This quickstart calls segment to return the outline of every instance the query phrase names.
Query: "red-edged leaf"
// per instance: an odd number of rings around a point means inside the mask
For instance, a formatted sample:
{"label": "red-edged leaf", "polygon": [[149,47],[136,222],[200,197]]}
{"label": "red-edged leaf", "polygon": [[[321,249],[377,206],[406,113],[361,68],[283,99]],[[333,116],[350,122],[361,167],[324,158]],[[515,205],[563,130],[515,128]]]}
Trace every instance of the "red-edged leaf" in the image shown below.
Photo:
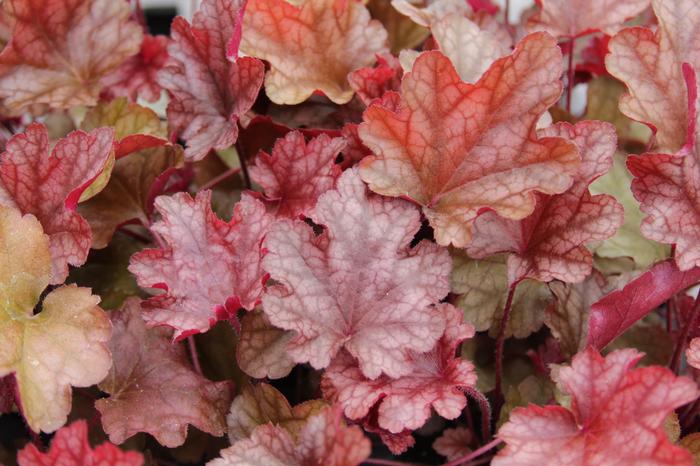
{"label": "red-edged leaf", "polygon": [[169,39],[165,36],[153,36],[147,33],[143,38],[139,53],[128,59],[113,73],[105,77],[102,82],[105,87],[103,94],[110,98],[120,96],[128,97],[134,103],[138,97],[150,102],[155,102],[161,97],[161,87],[157,81],[157,73],[165,66],[168,56],[167,48]]}
{"label": "red-edged leaf", "polygon": [[232,386],[230,382],[212,382],[195,372],[188,361],[183,345],[171,344],[169,331],[165,329],[147,329],[141,316],[140,299],[130,297],[119,311],[112,311],[111,316],[114,331],[110,345],[114,360],[110,373],[100,385],[100,389],[112,396],[97,400],[95,406],[100,413],[103,427],[112,442],[119,444],[138,432],[147,432],[154,436],[159,443],[170,448],[182,445],[185,441],[189,424],[214,436],[222,436],[226,431],[226,414],[232,399]]}
{"label": "red-edged leaf", "polygon": [[279,217],[295,218],[301,215],[311,217],[319,196],[333,187],[341,172],[340,166],[334,162],[345,145],[345,140],[341,138],[331,138],[323,134],[306,142],[303,134],[294,130],[276,141],[271,155],[265,152],[259,153],[254,164],[249,170],[251,178],[261,186],[274,214]]}
{"label": "red-edged leaf", "polygon": [[240,440],[228,448],[221,451],[221,457],[208,463],[209,466],[245,466],[264,465],[287,466],[300,465],[357,466],[369,456],[371,449],[370,441],[364,437],[361,429],[356,426],[345,427],[339,410],[327,408],[310,418],[302,429],[296,441],[288,431],[282,427],[271,424],[265,424],[256,428],[249,439]]}
{"label": "red-edged leaf", "polygon": [[[175,18],[171,27],[172,41],[168,48],[169,57],[165,67],[157,74],[158,83],[171,94],[167,115],[172,135],[183,139],[187,142],[186,155],[191,160],[200,160],[212,149],[224,149],[233,145],[238,135],[238,119],[251,108],[262,84],[265,66],[259,60],[248,57],[237,58],[244,4],[245,0],[204,0],[194,17],[191,25],[182,17]],[[232,58],[227,59],[227,50]]]}
{"label": "red-edged leaf", "polygon": [[369,378],[378,378],[382,372],[394,377],[405,375],[414,369],[405,350],[429,351],[443,332],[445,323],[443,313],[431,306],[444,297],[449,290],[448,278],[451,262],[447,251],[425,241],[413,248],[408,246],[420,226],[419,210],[406,201],[389,199],[369,194],[355,169],[346,171],[338,181],[337,190],[327,192],[320,197],[313,220],[327,228],[318,237],[309,225],[301,221],[280,221],[271,227],[264,246],[270,251],[264,258],[264,268],[279,285],[271,287],[263,297],[263,308],[274,326],[298,332],[289,344],[289,354],[297,362],[308,362],[315,368],[325,368],[342,347],[359,360],[360,369]]}
{"label": "red-edged leaf", "polygon": [[629,93],[620,99],[620,110],[631,118],[649,124],[656,133],[657,149],[675,152],[685,143],[689,118],[686,105],[688,98],[681,69],[683,63],[700,64],[700,4],[695,0],[678,0],[671,2],[664,0],[653,0],[652,5],[658,21],[656,32],[647,28],[638,27],[625,29],[613,37],[609,44],[610,53],[606,58],[606,66],[609,72],[627,85]]}
{"label": "red-edged leaf", "polygon": [[373,191],[388,196],[405,196],[423,206],[439,244],[465,246],[470,242],[472,221],[486,207],[510,219],[521,219],[531,214],[535,206],[535,191],[556,195],[569,188],[580,161],[575,145],[560,138],[537,138],[535,132],[536,121],[558,98],[561,92],[561,53],[552,37],[544,33],[529,35],[519,43],[512,55],[497,60],[475,85],[462,82],[449,59],[439,52],[426,52],[417,59],[412,71],[402,81],[402,98],[397,112],[375,103],[366,110],[360,132],[363,142],[376,154],[361,160],[361,175]]}
{"label": "red-edged leaf", "polygon": [[362,2],[342,0],[308,0],[298,7],[284,0],[249,0],[245,17],[241,48],[246,54],[258,57],[270,63],[271,68],[265,79],[266,94],[274,102],[280,104],[297,104],[307,99],[317,90],[322,92],[332,101],[339,104],[347,103],[354,95],[346,77],[351,71],[373,64],[376,55],[386,52],[387,33],[379,22],[371,19],[369,13]]}
{"label": "red-edged leaf", "polygon": [[615,128],[611,124],[598,121],[584,121],[576,124],[559,123],[539,132],[542,137],[565,137],[576,144],[582,156],[582,161],[573,185],[564,193],[553,196],[539,196],[534,214],[520,221],[508,220],[490,211],[478,217],[474,223],[474,237],[467,249],[468,255],[479,258],[505,251],[511,252],[508,258],[508,280],[512,284],[527,277],[546,282],[556,279],[568,282],[580,282],[591,272],[592,255],[585,245],[611,237],[624,221],[623,207],[612,197],[607,195],[592,196],[588,190],[589,184],[610,169],[617,144]]}
{"label": "red-edged leaf", "polygon": [[695,284],[700,282],[700,267],[692,269],[686,272],[681,272],[672,261],[664,261],[655,265],[648,271],[629,283],[622,289],[609,294],[592,305],[589,320],[589,344],[597,348],[603,348],[632,325],[674,295]]}
{"label": "red-edged leaf", "polygon": [[602,31],[608,34],[615,34],[626,20],[633,18],[644,11],[649,6],[650,0],[539,0],[540,9],[533,15],[529,17],[526,26],[529,31],[544,30],[557,37],[574,38],[594,32]]}
{"label": "red-edged leaf", "polygon": [[263,286],[262,258],[261,242],[271,220],[262,203],[245,194],[237,205],[230,223],[217,218],[211,207],[211,191],[202,191],[194,199],[186,193],[157,197],[155,207],[163,219],[152,226],[152,230],[161,236],[165,242],[164,248],[144,250],[131,257],[129,270],[136,275],[139,285],[143,287],[161,288],[165,291],[143,303],[144,318],[149,326],[166,325],[175,328],[174,338],[178,340],[188,335],[207,331],[217,320],[233,317],[240,307],[252,310],[260,298]]}
{"label": "red-edged leaf", "polygon": [[19,451],[17,459],[19,466],[139,466],[144,465],[144,458],[140,453],[123,451],[107,441],[92,450],[87,438],[88,432],[87,421],[79,420],[59,430],[52,441],[49,451],[45,453],[39,451],[34,444],[28,444],[23,450]]}
{"label": "red-edged leaf", "polygon": [[141,27],[135,22],[130,20],[130,8],[126,2],[110,0],[6,0],[2,6],[13,18],[14,27],[11,40],[0,54],[0,97],[4,98],[4,104],[14,111],[32,104],[47,104],[54,108],[68,108],[79,105],[93,105],[97,100],[102,86],[101,79],[115,70],[128,57],[137,53],[142,39]]}
{"label": "red-edged leaf", "polygon": [[29,213],[39,218],[45,233],[49,235],[52,260],[52,284],[62,283],[68,275],[68,265],[79,266],[86,261],[92,238],[89,223],[76,212],[77,201],[90,184],[105,168],[113,149],[114,130],[110,128],[101,128],[88,133],[77,131],[58,141],[51,151],[46,127],[33,122],[25,132],[11,138],[6,147],[6,152],[0,155],[0,204],[16,207],[23,213]]}
{"label": "red-edged leaf", "polygon": [[694,400],[698,395],[696,383],[686,378],[677,377],[666,368],[658,367],[633,368],[643,354],[631,349],[615,351],[604,358],[591,348],[575,356],[570,367],[556,368],[552,376],[564,392],[571,396],[571,409],[555,406],[540,407],[533,405],[513,410],[509,420],[498,432],[498,437],[506,442],[506,446],[492,461],[493,466],[531,466],[545,464],[553,466],[618,465],[643,464],[653,466],[690,466],[694,463],[688,451],[670,442],[664,429],[664,420],[674,409]]}
{"label": "red-edged leaf", "polygon": [[333,398],[343,406],[345,414],[352,419],[364,418],[376,403],[380,403],[378,411],[378,425],[394,433],[399,433],[406,429],[413,430],[420,428],[429,418],[432,406],[443,418],[452,419],[458,418],[468,401],[461,389],[474,387],[476,380],[473,363],[454,356],[456,349],[462,341],[475,335],[473,326],[462,323],[463,312],[447,303],[438,307],[446,318],[446,331],[433,349],[426,353],[409,353],[411,371],[405,376],[395,379],[385,376],[372,380],[365,377],[354,359],[346,352],[340,353],[332,362],[324,374],[333,386]]}
{"label": "red-edged leaf", "polygon": [[367,67],[361,68],[352,72],[348,75],[348,80],[351,87],[365,104],[369,105],[373,100],[381,98],[386,91],[397,91],[399,88],[403,71],[397,58],[389,54],[377,55],[377,62],[374,67]]}
{"label": "red-edged leaf", "polygon": [[697,91],[696,74],[690,65],[684,63],[683,68],[689,92],[689,111],[688,136],[686,144],[675,154],[646,153],[640,156],[630,156],[627,160],[627,167],[634,177],[631,188],[635,197],[640,203],[640,210],[648,215],[642,220],[641,231],[646,238],[663,243],[676,245],[674,256],[677,265],[682,270],[700,266],[700,215],[697,211],[700,207],[700,148],[697,141]]}

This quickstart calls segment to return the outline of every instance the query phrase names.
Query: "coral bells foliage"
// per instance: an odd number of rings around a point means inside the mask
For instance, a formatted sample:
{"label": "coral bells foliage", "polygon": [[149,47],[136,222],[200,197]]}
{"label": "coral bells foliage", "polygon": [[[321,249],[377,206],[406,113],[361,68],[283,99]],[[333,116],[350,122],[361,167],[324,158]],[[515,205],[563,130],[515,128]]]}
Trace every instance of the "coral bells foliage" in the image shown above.
{"label": "coral bells foliage", "polygon": [[190,17],[175,17],[166,36],[151,30],[138,0],[3,0],[0,11],[0,464],[27,466],[133,466],[145,464],[208,464],[214,466],[353,466],[366,464],[691,466],[700,462],[700,170],[699,127],[700,5],[696,0],[540,0],[520,17],[485,0],[197,0]]}

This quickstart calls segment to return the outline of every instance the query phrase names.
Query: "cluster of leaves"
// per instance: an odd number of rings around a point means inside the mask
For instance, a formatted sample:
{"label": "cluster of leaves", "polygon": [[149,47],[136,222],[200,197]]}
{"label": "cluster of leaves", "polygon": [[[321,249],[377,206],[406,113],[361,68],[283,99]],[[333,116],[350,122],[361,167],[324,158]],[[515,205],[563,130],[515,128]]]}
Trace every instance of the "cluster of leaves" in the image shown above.
{"label": "cluster of leaves", "polygon": [[[9,465],[300,465],[416,464],[571,465],[700,465],[700,301],[693,289],[700,281],[700,138],[697,74],[700,70],[700,4],[695,0],[541,0],[515,24],[489,0],[203,0],[191,20],[175,17],[169,37],[150,35],[138,0],[1,0],[0,23],[0,462]],[[571,111],[579,89],[587,92],[583,111]]]}

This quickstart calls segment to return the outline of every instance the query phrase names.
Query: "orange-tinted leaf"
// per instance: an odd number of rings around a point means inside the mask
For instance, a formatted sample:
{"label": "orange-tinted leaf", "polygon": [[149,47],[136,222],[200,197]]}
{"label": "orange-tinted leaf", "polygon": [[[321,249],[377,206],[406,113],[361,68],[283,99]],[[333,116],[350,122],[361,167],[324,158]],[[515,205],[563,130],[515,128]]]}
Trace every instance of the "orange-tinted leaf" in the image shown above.
{"label": "orange-tinted leaf", "polygon": [[347,75],[354,70],[370,65],[375,61],[375,54],[386,52],[387,33],[379,22],[371,19],[366,7],[360,1],[334,0],[308,0],[299,7],[292,5],[285,0],[249,0],[245,16],[241,48],[244,53],[269,61],[271,68],[265,79],[266,94],[274,102],[280,104],[297,104],[307,99],[317,90],[322,92],[332,101],[339,104],[347,103],[353,97],[353,91],[347,80]]}
{"label": "orange-tinted leaf", "polygon": [[592,32],[601,31],[611,35],[616,33],[625,21],[634,17],[641,13],[648,7],[651,0],[540,0],[540,10],[528,18],[527,27],[530,31],[544,30],[557,37],[576,37],[588,34]]}
{"label": "orange-tinted leaf", "polygon": [[96,402],[95,406],[100,413],[103,427],[112,442],[119,444],[138,432],[147,432],[154,436],[159,443],[170,448],[182,445],[185,441],[189,424],[214,436],[222,436],[226,430],[225,416],[232,398],[230,382],[212,382],[196,373],[187,360],[183,346],[171,343],[168,329],[147,329],[141,316],[140,299],[130,297],[119,311],[112,311],[111,316],[114,332],[109,346],[115,358],[108,377],[100,384],[100,389],[111,395]]}
{"label": "orange-tinted leaf", "polygon": [[535,206],[535,191],[556,194],[569,188],[580,161],[576,146],[560,138],[537,138],[535,132],[536,121],[561,94],[561,53],[552,37],[543,33],[529,35],[519,43],[512,55],[497,60],[475,85],[462,82],[449,59],[439,52],[426,52],[418,58],[411,73],[403,77],[401,102],[396,112],[375,103],[364,113],[364,122],[360,127],[360,137],[375,155],[364,158],[361,163],[361,175],[373,191],[388,196],[405,196],[423,206],[439,244],[465,246],[471,239],[472,222],[483,209],[491,209],[508,218],[521,219],[531,214]]}
{"label": "orange-tinted leaf", "polygon": [[616,134],[613,125],[598,121],[584,121],[576,124],[560,123],[540,131],[540,135],[547,137],[563,137],[575,143],[581,153],[582,161],[574,183],[565,193],[553,196],[540,196],[534,213],[521,221],[505,219],[490,211],[482,215],[474,221],[474,239],[467,249],[470,256],[480,258],[499,252],[510,251],[508,259],[508,280],[512,284],[527,277],[546,282],[556,279],[568,282],[580,282],[591,272],[592,256],[585,245],[611,237],[624,221],[623,208],[613,197],[605,195],[591,196],[588,190],[589,184],[610,169],[616,148]]}
{"label": "orange-tinted leaf", "polygon": [[23,216],[16,209],[0,206],[0,330],[2,346],[0,353],[0,377],[14,372],[23,414],[30,428],[36,431],[53,432],[64,424],[71,407],[71,386],[86,387],[99,382],[105,377],[111,364],[111,355],[105,343],[110,337],[110,323],[103,310],[98,307],[99,297],[92,295],[89,289],[73,285],[56,288],[44,298],[40,312],[34,315],[34,309],[51,278],[51,257],[49,251],[49,239],[43,232],[37,219],[30,215]]}
{"label": "orange-tinted leaf", "polygon": [[689,451],[671,444],[663,427],[666,417],[676,408],[694,400],[699,395],[695,382],[675,375],[667,369],[659,366],[640,368],[633,368],[643,355],[632,349],[614,351],[604,358],[591,348],[575,356],[570,367],[560,367],[553,372],[553,377],[564,392],[571,396],[571,410],[556,406],[516,408],[511,414],[510,420],[499,429],[498,436],[507,443],[492,462],[493,466],[531,466],[545,464],[552,466],[568,466],[642,464],[653,466],[691,466],[692,460]]}
{"label": "orange-tinted leaf", "polygon": [[32,104],[47,104],[53,108],[67,108],[79,105],[91,105],[96,102],[102,88],[102,78],[118,68],[124,60],[138,52],[142,38],[141,27],[135,22],[130,20],[130,10],[127,2],[108,0],[5,0],[2,5],[14,19],[14,27],[11,40],[0,54],[0,96],[11,110],[17,110]]}
{"label": "orange-tinted leaf", "polygon": [[87,421],[79,420],[59,430],[52,440],[49,451],[45,453],[39,451],[34,444],[30,444],[20,451],[17,458],[19,466],[143,466],[144,458],[139,452],[124,452],[108,441],[92,449],[88,441],[88,432]]}
{"label": "orange-tinted leaf", "polygon": [[52,259],[52,284],[62,283],[68,275],[68,265],[79,266],[86,261],[92,239],[89,223],[76,212],[77,202],[83,192],[104,169],[112,153],[114,130],[109,128],[101,128],[88,133],[76,131],[59,141],[50,152],[47,128],[39,123],[32,123],[25,132],[11,138],[6,147],[7,151],[0,156],[0,204],[16,207],[23,213],[31,213],[39,219],[45,233],[49,236]]}
{"label": "orange-tinted leaf", "polygon": [[651,0],[659,24],[656,33],[650,29],[638,27],[625,29],[612,38],[609,44],[610,53],[606,59],[606,66],[609,72],[627,85],[629,93],[620,99],[620,109],[631,118],[649,124],[656,132],[656,140],[659,150],[675,152],[686,142],[689,117],[686,104],[688,98],[681,68],[684,62],[697,66],[700,62],[700,3],[694,0]]}
{"label": "orange-tinted leaf", "polygon": [[251,108],[262,84],[264,67],[260,61],[249,57],[238,58],[238,42],[240,38],[244,0],[203,0],[190,25],[183,17],[176,17],[171,27],[172,41],[168,48],[169,57],[165,67],[158,74],[158,83],[171,94],[171,99],[168,105],[167,114],[172,136],[182,138],[187,142],[186,157],[191,160],[201,160],[212,149],[225,149],[234,144],[238,135],[238,119]]}

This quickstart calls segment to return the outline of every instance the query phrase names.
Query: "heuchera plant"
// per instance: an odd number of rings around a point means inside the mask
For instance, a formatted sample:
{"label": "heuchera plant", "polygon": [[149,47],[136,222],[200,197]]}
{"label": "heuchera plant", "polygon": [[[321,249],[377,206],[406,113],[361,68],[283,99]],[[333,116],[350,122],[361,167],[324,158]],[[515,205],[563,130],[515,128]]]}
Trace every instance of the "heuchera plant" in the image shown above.
{"label": "heuchera plant", "polygon": [[214,466],[494,465],[499,466],[688,466],[700,464],[700,209],[700,3],[696,0],[539,0],[514,23],[509,1],[471,0],[201,0],[192,18],[175,17],[168,36],[150,32],[139,0],[0,0],[0,466],[122,466],[207,464]]}

